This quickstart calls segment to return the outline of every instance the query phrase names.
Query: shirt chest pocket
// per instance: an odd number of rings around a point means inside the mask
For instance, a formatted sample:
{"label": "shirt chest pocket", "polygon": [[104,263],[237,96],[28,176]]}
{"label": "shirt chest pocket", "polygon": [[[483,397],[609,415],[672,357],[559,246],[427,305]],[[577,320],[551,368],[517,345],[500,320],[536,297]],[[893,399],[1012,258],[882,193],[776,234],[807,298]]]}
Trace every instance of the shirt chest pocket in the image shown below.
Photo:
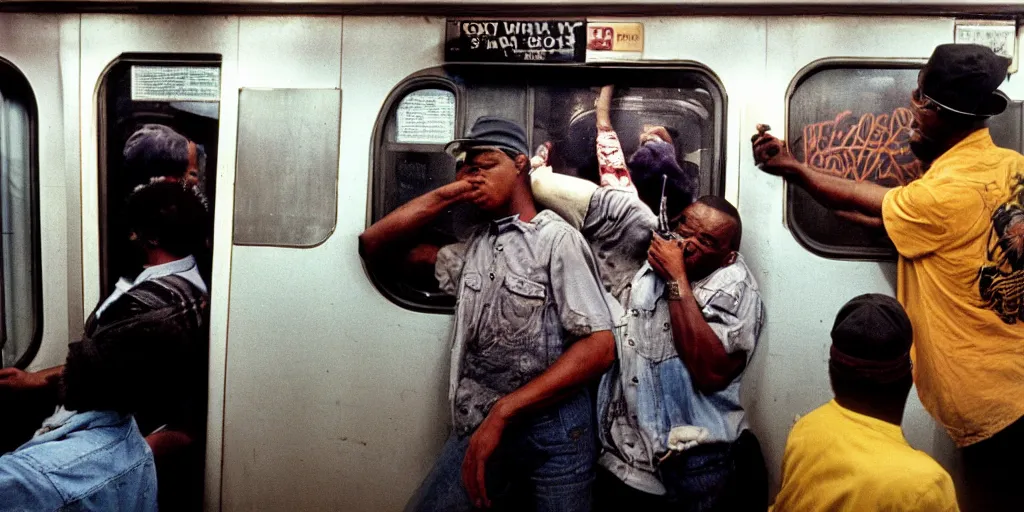
{"label": "shirt chest pocket", "polygon": [[634,340],[639,355],[655,364],[677,356],[675,348],[670,316],[667,304],[664,304],[654,310],[637,310],[638,316],[633,319],[636,327],[633,331],[640,333],[639,339]]}
{"label": "shirt chest pocket", "polygon": [[488,347],[498,343],[512,347],[518,347],[538,340],[543,330],[543,310],[546,303],[546,289],[544,285],[514,274],[507,274],[494,295],[493,301],[485,306],[484,314],[480,317],[481,327],[479,341],[483,346]]}

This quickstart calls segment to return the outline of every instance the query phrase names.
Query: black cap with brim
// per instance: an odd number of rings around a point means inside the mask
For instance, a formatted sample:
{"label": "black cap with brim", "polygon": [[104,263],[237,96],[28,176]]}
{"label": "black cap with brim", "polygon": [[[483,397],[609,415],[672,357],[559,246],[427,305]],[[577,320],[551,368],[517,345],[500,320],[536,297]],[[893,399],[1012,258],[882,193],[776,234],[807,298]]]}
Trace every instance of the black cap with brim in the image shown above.
{"label": "black cap with brim", "polygon": [[472,127],[466,137],[454,140],[448,143],[443,150],[450,155],[455,156],[461,153],[477,148],[491,148],[510,152],[516,154],[529,154],[525,131],[521,126],[509,120],[497,117],[485,116],[478,119]]}
{"label": "black cap with brim", "polygon": [[920,90],[923,95],[942,108],[951,112],[970,117],[984,118],[1001,114],[1007,107],[1010,99],[997,88],[1005,81],[1010,60],[997,55],[988,47],[972,44],[945,44],[936,47],[928,62],[921,73]]}

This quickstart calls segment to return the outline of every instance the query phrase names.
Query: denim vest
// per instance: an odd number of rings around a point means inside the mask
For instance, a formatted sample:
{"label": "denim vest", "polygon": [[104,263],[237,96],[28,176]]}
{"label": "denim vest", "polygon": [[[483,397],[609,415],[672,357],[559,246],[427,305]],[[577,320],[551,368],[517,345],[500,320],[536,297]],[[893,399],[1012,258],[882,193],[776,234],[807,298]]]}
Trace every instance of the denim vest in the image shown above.
{"label": "denim vest", "polygon": [[[656,477],[657,462],[670,451],[670,435],[683,433],[675,450],[685,450],[698,444],[735,441],[747,426],[740,400],[741,374],[722,391],[706,395],[695,389],[687,367],[676,352],[667,300],[663,297],[665,284],[648,265],[643,265],[622,297],[627,306],[616,326],[617,363],[602,379],[598,394],[599,436],[605,451],[601,463],[626,483],[645,492],[661,494],[665,491]],[[694,295],[706,321],[722,342],[727,353],[744,351],[750,361],[763,323],[763,308],[756,283],[740,255],[736,262],[693,284]]]}
{"label": "denim vest", "polygon": [[89,411],[66,415],[59,425],[38,435],[14,451],[0,457],[0,511],[52,510],[125,511],[148,512],[157,510],[157,478],[152,453],[130,415],[123,415],[110,411]]}

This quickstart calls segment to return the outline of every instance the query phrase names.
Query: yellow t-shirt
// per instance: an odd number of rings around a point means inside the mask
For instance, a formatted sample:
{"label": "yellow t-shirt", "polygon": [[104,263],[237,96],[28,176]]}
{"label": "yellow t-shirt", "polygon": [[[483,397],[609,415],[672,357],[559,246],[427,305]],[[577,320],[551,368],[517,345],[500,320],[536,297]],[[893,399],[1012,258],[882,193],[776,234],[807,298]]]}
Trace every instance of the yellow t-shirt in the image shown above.
{"label": "yellow t-shirt", "polygon": [[913,449],[906,441],[899,426],[843,408],[833,400],[800,419],[791,431],[786,444],[783,461],[782,487],[771,510],[775,512],[909,511],[936,512],[958,511],[958,507],[951,477],[940,465],[923,452]]}
{"label": "yellow t-shirt", "polygon": [[974,132],[936,160],[925,175],[910,184],[890,190],[884,198],[882,211],[885,228],[900,254],[897,293],[913,324],[915,379],[923,406],[941,423],[960,447],[989,438],[1024,415],[1024,254],[1024,155],[995,146],[987,128]]}

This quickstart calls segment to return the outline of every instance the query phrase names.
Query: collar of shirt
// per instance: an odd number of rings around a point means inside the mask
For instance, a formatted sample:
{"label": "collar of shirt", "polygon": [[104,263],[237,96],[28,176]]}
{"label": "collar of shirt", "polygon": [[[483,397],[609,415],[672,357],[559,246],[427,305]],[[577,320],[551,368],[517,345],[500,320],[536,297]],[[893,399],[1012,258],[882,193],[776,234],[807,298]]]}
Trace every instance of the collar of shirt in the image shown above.
{"label": "collar of shirt", "polygon": [[22,446],[23,448],[63,438],[72,432],[114,425],[124,420],[124,416],[114,411],[94,411],[76,412],[59,409],[55,414],[46,420],[43,426],[34,437]]}
{"label": "collar of shirt", "polygon": [[638,308],[650,311],[655,309],[657,301],[664,294],[665,282],[655,272],[649,263],[645,262],[643,266],[639,269],[631,284],[630,299],[630,303],[632,307]]}
{"label": "collar of shirt", "polygon": [[95,317],[99,318],[108,306],[132,288],[143,282],[175,274],[179,275],[193,284],[205,293],[207,288],[197,270],[197,263],[194,257],[190,255],[184,258],[146,268],[132,281],[122,278],[115,284],[115,288],[111,295],[95,310]]}
{"label": "collar of shirt", "polygon": [[530,222],[523,222],[518,214],[493,220],[489,223],[489,232],[493,235],[501,234],[507,232],[512,229],[517,229],[522,232],[536,229],[539,225],[549,221],[555,218],[559,218],[557,214],[550,210],[542,210],[536,214]]}
{"label": "collar of shirt", "polygon": [[834,399],[828,403],[834,408],[843,416],[852,422],[879,433],[887,437],[900,444],[908,444],[899,425],[893,424],[880,419],[869,416],[853,411],[842,406]]}
{"label": "collar of shirt", "polygon": [[[654,310],[658,299],[664,294],[665,282],[646,261],[643,266],[639,269],[631,284],[630,304],[634,307],[646,310]],[[718,269],[699,281],[689,283],[695,291],[699,288],[713,283],[716,277],[725,269],[738,264],[745,264],[742,256],[738,254],[736,261],[732,264]],[[698,302],[702,301],[698,296]]]}
{"label": "collar of shirt", "polygon": [[181,274],[196,267],[197,263],[194,257],[190,256],[158,265],[151,266],[144,269],[136,278],[132,284],[137,285],[145,281],[162,277],[174,274]]}
{"label": "collar of shirt", "polygon": [[[970,134],[944,153],[932,163],[931,169],[939,168],[961,157],[966,153],[994,148],[995,144],[991,137],[989,128],[982,128]],[[934,173],[926,172],[924,176],[934,175]]]}

